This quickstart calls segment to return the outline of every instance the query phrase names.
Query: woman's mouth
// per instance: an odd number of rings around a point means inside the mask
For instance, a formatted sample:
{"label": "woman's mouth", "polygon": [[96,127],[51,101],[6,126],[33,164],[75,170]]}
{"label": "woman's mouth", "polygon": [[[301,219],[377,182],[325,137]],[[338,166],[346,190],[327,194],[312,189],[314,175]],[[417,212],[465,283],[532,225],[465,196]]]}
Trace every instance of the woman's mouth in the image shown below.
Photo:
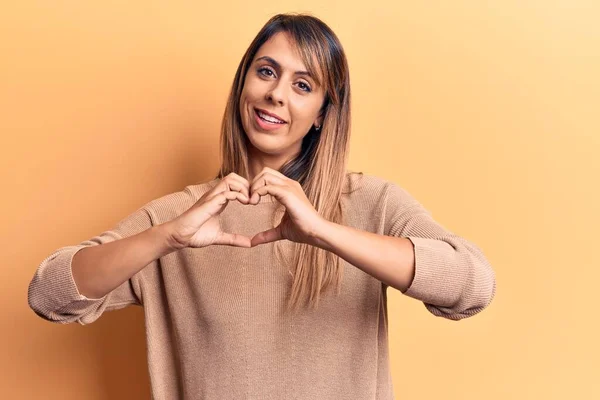
{"label": "woman's mouth", "polygon": [[277,129],[286,124],[287,123],[276,118],[263,113],[255,108],[254,113],[255,120],[261,129],[266,130],[273,130]]}

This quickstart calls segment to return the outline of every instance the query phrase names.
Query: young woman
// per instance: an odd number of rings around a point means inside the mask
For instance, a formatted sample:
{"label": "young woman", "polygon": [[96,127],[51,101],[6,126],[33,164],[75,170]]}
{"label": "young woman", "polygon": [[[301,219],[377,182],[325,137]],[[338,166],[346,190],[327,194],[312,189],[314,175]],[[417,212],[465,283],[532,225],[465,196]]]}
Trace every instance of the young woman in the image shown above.
{"label": "young woman", "polygon": [[389,367],[386,288],[391,287],[422,302],[431,314],[457,321],[482,311],[495,296],[495,274],[479,247],[441,227],[409,193],[391,181],[346,170],[350,128],[350,89],[348,65],[340,41],[327,25],[311,15],[285,14],[272,17],[250,45],[239,64],[224,115],[221,133],[222,165],[217,178],[149,202],[108,231],[82,243],[58,249],[40,264],[29,286],[29,305],[39,316],[52,322],[90,324],[107,311],[134,304],[142,306],[145,312],[149,369],[153,399],[393,399]]}

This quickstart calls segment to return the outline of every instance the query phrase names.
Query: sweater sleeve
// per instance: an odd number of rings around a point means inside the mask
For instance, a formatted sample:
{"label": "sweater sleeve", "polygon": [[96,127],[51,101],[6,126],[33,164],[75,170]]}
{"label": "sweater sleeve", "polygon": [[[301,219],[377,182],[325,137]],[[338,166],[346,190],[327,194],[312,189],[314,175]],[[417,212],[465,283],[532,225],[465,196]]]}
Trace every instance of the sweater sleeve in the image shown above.
{"label": "sweater sleeve", "polygon": [[413,243],[415,254],[415,276],[409,288],[403,293],[408,296],[420,300],[433,315],[453,320],[458,320],[475,315],[488,306],[495,295],[496,287],[495,273],[481,250],[473,243],[447,230],[434,220],[429,212],[405,190],[389,181],[386,199],[384,217],[385,234],[391,236],[406,237]]}
{"label": "sweater sleeve", "polygon": [[[79,293],[72,274],[71,264],[74,255],[83,248],[112,242],[141,232],[152,227],[151,217],[148,211],[143,206],[119,222],[115,227],[79,244],[62,247],[52,252],[49,256],[45,258],[37,268],[28,288],[28,302],[31,309],[39,316],[46,320],[57,323],[64,324],[75,322],[84,325],[91,323],[98,319],[104,311],[116,310],[131,305],[142,305],[142,299],[139,281],[141,271],[136,274],[109,293],[98,299],[89,298]],[[152,263],[158,263],[157,259]]]}

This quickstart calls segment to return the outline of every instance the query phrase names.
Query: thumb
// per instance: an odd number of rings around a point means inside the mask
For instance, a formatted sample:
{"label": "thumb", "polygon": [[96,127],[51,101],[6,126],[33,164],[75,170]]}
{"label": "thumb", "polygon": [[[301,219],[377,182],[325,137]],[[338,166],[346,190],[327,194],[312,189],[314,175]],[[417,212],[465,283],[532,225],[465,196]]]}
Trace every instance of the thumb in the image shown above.
{"label": "thumb", "polygon": [[276,227],[256,234],[251,240],[251,246],[253,247],[262,244],[276,241],[284,239],[281,230],[281,225]]}
{"label": "thumb", "polygon": [[245,247],[247,248],[252,247],[249,237],[243,235],[225,232],[221,232],[218,237],[213,244],[222,245],[234,246],[239,247]]}

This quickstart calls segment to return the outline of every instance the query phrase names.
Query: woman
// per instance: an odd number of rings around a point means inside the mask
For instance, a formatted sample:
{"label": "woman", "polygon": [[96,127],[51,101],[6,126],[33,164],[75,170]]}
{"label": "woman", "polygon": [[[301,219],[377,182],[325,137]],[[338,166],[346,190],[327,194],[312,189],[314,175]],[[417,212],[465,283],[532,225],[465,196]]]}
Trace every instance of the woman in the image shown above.
{"label": "woman", "polygon": [[238,67],[224,115],[221,134],[222,165],[218,176],[212,181],[194,185],[152,201],[121,221],[116,227],[78,245],[60,248],[42,262],[29,285],[29,305],[42,318],[59,323],[92,323],[105,312],[134,304],[144,306],[149,366],[153,398],[256,399],[393,399],[388,356],[386,288],[390,286],[422,302],[432,314],[456,321],[484,310],[495,294],[495,279],[493,270],[477,246],[441,227],[410,194],[395,184],[373,176],[346,172],[350,123],[350,88],[347,62],[339,39],[321,20],[308,15],[285,15],[271,17],[251,44]]}

